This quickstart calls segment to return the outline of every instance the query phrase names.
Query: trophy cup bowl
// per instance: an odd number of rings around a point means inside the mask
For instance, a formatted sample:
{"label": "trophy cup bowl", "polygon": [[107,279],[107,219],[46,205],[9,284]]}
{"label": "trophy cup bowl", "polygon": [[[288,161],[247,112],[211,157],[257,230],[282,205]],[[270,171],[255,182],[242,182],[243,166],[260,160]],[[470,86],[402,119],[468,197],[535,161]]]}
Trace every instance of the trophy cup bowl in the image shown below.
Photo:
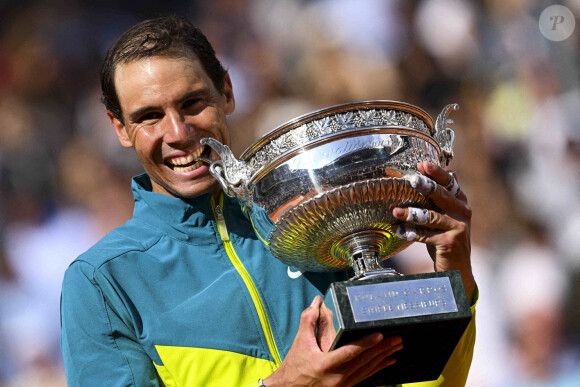
{"label": "trophy cup bowl", "polygon": [[332,349],[373,331],[383,331],[386,335],[403,334],[404,346],[395,364],[360,385],[380,385],[433,379],[437,378],[471,317],[459,272],[433,273],[403,276],[386,266],[386,260],[409,246],[410,242],[395,237],[392,227],[397,221],[391,214],[392,206],[437,209],[432,202],[414,189],[411,183],[413,175],[418,174],[417,163],[427,161],[446,167],[453,157],[454,134],[448,114],[459,107],[455,104],[447,105],[434,121],[424,110],[403,102],[377,100],[350,103],[329,107],[299,117],[272,130],[251,146],[237,159],[228,147],[212,138],[202,139],[219,154],[221,160],[210,160],[210,170],[228,195],[237,197],[244,213],[249,217],[258,236],[269,248],[274,257],[295,268],[306,271],[325,271],[352,270],[352,280],[332,284],[325,298],[325,303],[333,312],[337,334]]}

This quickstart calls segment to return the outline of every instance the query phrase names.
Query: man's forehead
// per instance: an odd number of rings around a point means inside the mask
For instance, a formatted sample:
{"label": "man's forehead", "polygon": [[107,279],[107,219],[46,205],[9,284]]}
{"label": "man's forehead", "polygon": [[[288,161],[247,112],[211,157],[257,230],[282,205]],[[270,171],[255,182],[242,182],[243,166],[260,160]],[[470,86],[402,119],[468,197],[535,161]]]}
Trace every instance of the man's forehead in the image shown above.
{"label": "man's forehead", "polygon": [[162,54],[144,57],[133,58],[133,59],[121,61],[115,66],[115,80],[120,70],[128,68],[150,67],[154,63],[173,63],[180,61],[190,62],[193,66],[197,67],[205,73],[205,71],[198,57],[193,53],[183,53],[179,54],[175,53],[176,54]]}
{"label": "man's forehead", "polygon": [[136,60],[118,65],[115,72],[114,81],[119,97],[127,87],[144,87],[149,88],[157,86],[168,86],[172,83],[184,77],[193,83],[207,84],[207,86],[213,85],[209,76],[201,64],[197,57],[174,57],[156,56]]}

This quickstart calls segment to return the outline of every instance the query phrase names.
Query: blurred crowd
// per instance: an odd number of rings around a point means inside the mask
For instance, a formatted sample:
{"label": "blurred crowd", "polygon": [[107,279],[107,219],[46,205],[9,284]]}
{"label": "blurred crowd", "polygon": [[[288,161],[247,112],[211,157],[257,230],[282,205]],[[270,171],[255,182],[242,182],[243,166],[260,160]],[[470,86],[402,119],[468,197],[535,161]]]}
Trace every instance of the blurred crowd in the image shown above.
{"label": "blurred crowd", "polygon": [[[106,51],[120,33],[141,19],[168,13],[180,13],[197,23],[209,38],[232,77],[237,106],[230,120],[234,152],[238,155],[264,133],[301,114],[330,105],[361,100],[384,99],[412,102],[436,117],[446,104],[457,102],[461,108],[452,114],[456,134],[455,159],[451,164],[473,208],[473,265],[480,292],[477,314],[478,338],[468,386],[580,386],[580,1],[558,1],[576,16],[576,28],[568,39],[553,42],[542,35],[538,26],[540,13],[555,2],[536,0],[258,0],[166,1],[55,0],[0,1],[0,265],[0,386],[65,386],[60,349],[59,297],[63,273],[69,263],[106,233],[132,216],[131,176],[142,172],[135,155],[119,145],[100,102],[98,69]],[[408,272],[432,270],[423,246],[414,245],[392,260]]]}

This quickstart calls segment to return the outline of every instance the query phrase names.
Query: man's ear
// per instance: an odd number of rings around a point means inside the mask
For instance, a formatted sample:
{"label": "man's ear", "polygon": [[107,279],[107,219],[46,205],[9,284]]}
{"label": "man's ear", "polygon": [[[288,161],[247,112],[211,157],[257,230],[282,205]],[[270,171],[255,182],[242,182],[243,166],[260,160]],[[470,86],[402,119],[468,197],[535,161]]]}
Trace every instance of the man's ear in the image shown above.
{"label": "man's ear", "polygon": [[112,124],[115,129],[118,139],[122,146],[127,148],[134,147],[129,137],[124,124],[109,111],[107,111],[107,115]]}
{"label": "man's ear", "polygon": [[224,101],[225,113],[228,115],[233,113],[235,109],[235,100],[233,92],[233,88],[231,79],[229,73],[226,73],[224,79],[224,86],[222,92],[223,98],[224,96]]}

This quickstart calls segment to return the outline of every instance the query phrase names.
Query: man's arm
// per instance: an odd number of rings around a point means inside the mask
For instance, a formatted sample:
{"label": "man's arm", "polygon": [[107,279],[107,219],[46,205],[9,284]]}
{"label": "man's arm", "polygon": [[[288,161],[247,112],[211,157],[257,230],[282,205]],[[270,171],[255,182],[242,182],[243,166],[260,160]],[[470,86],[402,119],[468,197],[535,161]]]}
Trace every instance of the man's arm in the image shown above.
{"label": "man's arm", "polygon": [[121,321],[119,317],[107,304],[95,277],[95,268],[83,261],[73,263],[66,272],[64,277],[61,300],[61,326],[62,332],[61,343],[68,386],[159,386],[153,363],[136,340],[130,329]]}

